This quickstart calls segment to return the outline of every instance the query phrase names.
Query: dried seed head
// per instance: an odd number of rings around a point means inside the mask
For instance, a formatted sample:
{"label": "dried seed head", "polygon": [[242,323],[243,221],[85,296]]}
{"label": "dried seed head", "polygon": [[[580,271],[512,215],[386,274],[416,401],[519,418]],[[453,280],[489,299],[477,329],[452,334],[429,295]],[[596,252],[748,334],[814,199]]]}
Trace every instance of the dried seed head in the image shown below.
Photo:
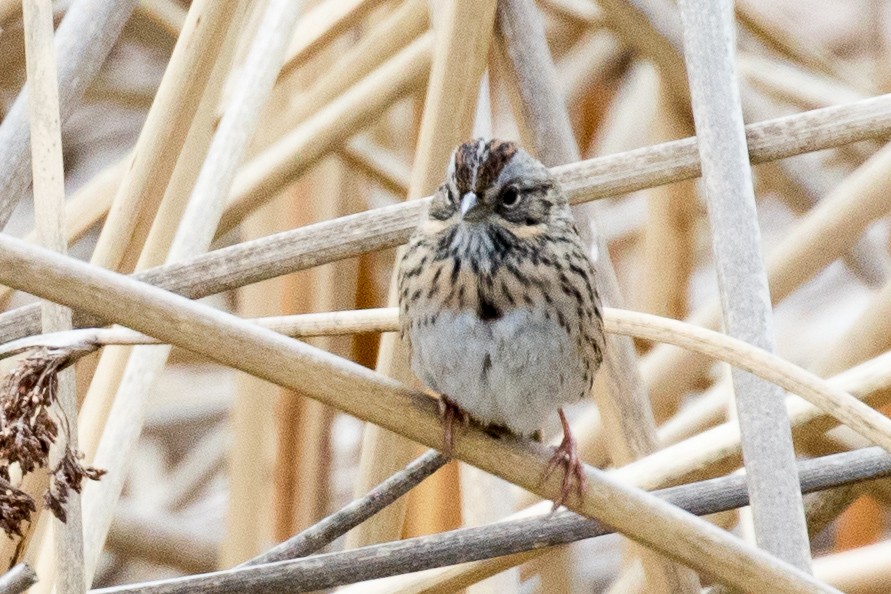
{"label": "dried seed head", "polygon": [[51,474],[50,488],[44,494],[44,506],[51,511],[61,522],[66,522],[67,516],[65,509],[71,490],[80,493],[82,489],[82,482],[85,477],[97,481],[107,471],[82,465],[83,453],[67,446],[65,454]]}
{"label": "dried seed head", "polygon": [[14,487],[7,480],[1,480],[0,485],[0,527],[10,538],[14,535],[21,537],[24,522],[30,521],[31,515],[36,509],[34,500],[26,493]]}
{"label": "dried seed head", "polygon": [[[41,349],[19,362],[0,387],[0,484],[0,526],[9,536],[21,534],[22,523],[29,520],[35,508],[34,500],[27,494],[15,488],[10,482],[10,465],[17,464],[23,476],[37,469],[48,466],[50,449],[58,437],[59,425],[53,415],[52,408],[57,399],[59,371],[65,368],[70,358],[70,353],[57,349]],[[81,492],[83,478],[99,479],[104,471],[82,465],[83,454],[66,445],[65,454],[51,474],[50,486],[43,496],[44,504],[61,522],[66,520],[65,506],[71,490]],[[65,422],[66,442],[68,428]]]}

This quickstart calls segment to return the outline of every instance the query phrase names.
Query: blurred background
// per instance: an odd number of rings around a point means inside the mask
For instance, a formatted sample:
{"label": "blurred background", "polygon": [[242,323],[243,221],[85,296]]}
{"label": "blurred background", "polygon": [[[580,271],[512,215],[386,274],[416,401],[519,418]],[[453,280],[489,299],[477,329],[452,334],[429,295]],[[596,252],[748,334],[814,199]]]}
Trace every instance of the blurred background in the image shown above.
{"label": "blurred background", "polygon": [[[208,571],[238,564],[335,510],[354,496],[364,423],[302,397],[174,348],[165,370],[152,389],[142,430],[94,583],[95,587]],[[882,0],[746,0],[738,3],[739,75],[760,102],[747,118],[755,121],[853,101],[890,91],[891,4]],[[587,159],[692,135],[691,119],[668,99],[658,66],[614,31],[595,0],[539,0],[551,48],[581,154]],[[63,128],[67,193],[85,205],[71,254],[89,260],[102,220],[87,211],[106,208],[116,186],[101,182],[133,149],[190,6],[186,0],[140,0],[104,66]],[[595,202],[628,308],[683,319],[718,295],[705,208],[697,182],[684,182]],[[217,247],[405,200],[426,89],[420,82],[235,229],[214,241]],[[870,223],[856,247],[798,288],[774,309],[778,353],[805,368],[838,371],[823,359],[884,297],[891,243],[887,216]],[[206,299],[212,305],[246,317],[386,306],[395,249],[305,271]],[[764,254],[770,255],[809,210],[882,146],[869,141],[754,168]],[[280,79],[255,136],[253,155],[276,137],[276,111],[296,110],[342,66],[338,60],[398,12],[424,2],[380,0],[361,19]],[[467,476],[451,465],[410,495],[403,535],[419,535],[462,525],[462,497],[477,498]],[[515,577],[521,591],[602,591],[622,565],[618,536],[575,545],[571,579],[558,588],[533,565]],[[887,536],[887,507],[866,495],[814,540],[816,555],[829,555],[879,542]],[[26,78],[20,2],[0,0],[0,110],[8,111]],[[511,108],[512,98],[493,50],[483,96],[494,136],[524,139]],[[379,335],[357,335],[309,342],[373,368],[378,356]],[[677,397],[679,403],[693,403],[727,370],[716,364]],[[32,205],[25,200],[5,231],[24,238],[34,229]],[[84,399],[98,358],[96,354],[77,364],[78,392]],[[28,295],[5,291],[2,304],[10,309],[34,300]],[[887,336],[878,336],[860,361],[887,348]],[[228,85],[238,84],[238,63],[246,50],[239,46]],[[570,412],[577,419],[594,405],[586,401]],[[69,1],[54,2],[58,23]],[[503,486],[519,506],[527,497]],[[232,89],[223,87],[219,113]],[[637,345],[642,355],[653,346],[642,341]],[[305,0],[307,12],[318,1]]]}

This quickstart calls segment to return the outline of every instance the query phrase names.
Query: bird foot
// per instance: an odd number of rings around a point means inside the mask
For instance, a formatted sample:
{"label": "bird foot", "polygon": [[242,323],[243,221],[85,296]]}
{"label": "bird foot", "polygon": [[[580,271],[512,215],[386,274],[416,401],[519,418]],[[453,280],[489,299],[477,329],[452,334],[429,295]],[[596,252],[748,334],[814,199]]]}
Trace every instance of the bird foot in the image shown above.
{"label": "bird foot", "polygon": [[561,443],[556,449],[546,469],[542,481],[546,480],[559,466],[563,468],[563,476],[560,495],[553,503],[552,512],[556,510],[568,500],[569,495],[574,490],[580,499],[586,482],[582,463],[578,455],[576,440],[572,435],[562,409],[559,413],[564,432],[564,436]]}
{"label": "bird foot", "polygon": [[439,408],[444,427],[444,431],[443,454],[451,458],[453,446],[454,423],[457,421],[466,427],[469,423],[469,417],[459,405],[444,395],[439,395]]}

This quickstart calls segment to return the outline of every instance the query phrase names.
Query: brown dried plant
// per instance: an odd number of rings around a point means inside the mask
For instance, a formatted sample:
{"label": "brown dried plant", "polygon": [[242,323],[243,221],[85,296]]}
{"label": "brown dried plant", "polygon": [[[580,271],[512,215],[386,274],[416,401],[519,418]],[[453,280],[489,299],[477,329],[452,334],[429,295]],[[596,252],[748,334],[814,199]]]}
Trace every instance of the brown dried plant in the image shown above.
{"label": "brown dried plant", "polygon": [[50,474],[50,484],[43,496],[43,504],[61,521],[65,522],[67,518],[65,507],[71,491],[81,492],[83,478],[98,480],[106,471],[82,465],[83,454],[69,445],[70,428],[66,419],[57,412],[58,375],[71,361],[70,352],[66,350],[41,348],[19,362],[0,387],[0,491],[0,526],[8,536],[22,535],[22,524],[30,519],[37,506],[31,496],[13,485],[10,472],[11,465],[16,464],[22,476],[41,468],[48,467],[50,450],[59,435],[59,418],[64,426],[65,452]]}

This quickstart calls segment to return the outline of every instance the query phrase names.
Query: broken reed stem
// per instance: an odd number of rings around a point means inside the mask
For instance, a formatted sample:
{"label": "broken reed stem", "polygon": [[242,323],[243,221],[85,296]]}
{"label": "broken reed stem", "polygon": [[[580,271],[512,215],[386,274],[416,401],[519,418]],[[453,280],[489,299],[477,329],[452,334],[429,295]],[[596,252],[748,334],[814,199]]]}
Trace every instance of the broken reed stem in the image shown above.
{"label": "broken reed stem", "polygon": [[[178,263],[162,266],[136,274],[135,278],[193,298],[199,298],[310,267],[400,245],[407,240],[426,205],[426,200],[417,200],[342,217],[225,248]],[[769,161],[891,133],[891,98],[890,94],[847,105],[822,109],[750,125],[746,129],[752,163]],[[688,138],[632,151],[558,167],[552,170],[575,203],[592,200],[694,177],[700,173],[695,138]],[[0,343],[39,332],[39,306],[31,305],[0,314]],[[75,313],[75,326],[102,326],[97,319],[86,321]]]}
{"label": "broken reed stem", "polygon": [[0,575],[0,594],[19,594],[25,591],[38,581],[38,577],[35,571],[26,563],[19,563],[4,574]]}
{"label": "broken reed stem", "polygon": [[[273,592],[285,587],[290,591],[313,591],[374,579],[535,550],[612,533],[608,526],[573,513],[562,512],[556,514],[544,513],[528,518],[507,521],[480,527],[462,529],[342,552],[317,555],[302,559],[234,569],[203,575],[94,590],[94,594],[122,594],[128,592],[151,594],[171,594],[185,592]],[[891,475],[891,455],[878,448],[867,448],[800,462],[797,469],[803,493],[809,493]],[[657,491],[652,494],[697,515],[706,515],[748,505],[745,475],[735,474]]]}
{"label": "broken reed stem", "polygon": [[[703,354],[754,374],[804,399],[871,441],[891,451],[891,420],[838,387],[774,354],[718,332],[668,318],[627,310],[604,308],[604,330],[609,333],[670,344]],[[378,308],[374,309],[258,318],[250,321],[276,332],[297,338],[332,336],[370,332],[398,332],[398,312],[396,308]],[[26,338],[0,347],[0,359],[18,354],[27,350],[42,347],[67,351],[71,362],[103,346],[114,344],[159,344],[159,340],[126,328],[76,330]]]}
{"label": "broken reed stem", "polygon": [[353,528],[374,515],[401,497],[448,462],[449,458],[434,450],[430,450],[412,462],[403,470],[398,472],[376,487],[363,497],[352,502],[340,510],[268,551],[238,566],[240,567],[252,566],[307,556],[323,548]]}
{"label": "broken reed stem", "polygon": [[[434,400],[361,366],[206,306],[137,282],[127,277],[40,249],[0,234],[0,282],[19,289],[39,285],[33,294],[105,317],[137,330],[151,332],[166,341],[289,388],[430,447],[441,445],[441,423]],[[580,497],[570,502],[571,509],[608,523],[636,541],[743,590],[810,593],[835,591],[807,574],[739,541],[724,531],[594,469],[585,466],[586,484]],[[553,475],[543,479],[550,455],[545,446],[509,438],[494,439],[476,426],[463,427],[454,449],[454,456],[551,500],[560,490],[560,479]]]}
{"label": "broken reed stem", "polygon": [[[53,39],[53,8],[50,0],[24,0],[23,6],[29,109],[32,172],[36,226],[39,244],[63,254],[67,251],[64,214],[65,210],[65,190],[57,73]],[[56,395],[61,423],[60,438],[51,451],[51,471],[49,496],[57,498],[64,508],[65,518],[57,518],[52,522],[54,537],[56,570],[60,594],[81,594],[86,586],[83,569],[83,534],[79,476],[74,484],[67,484],[64,467],[71,452],[77,452],[77,404],[73,368],[59,374]],[[42,330],[46,332],[71,330],[72,322],[71,310],[51,302],[42,302]]]}

